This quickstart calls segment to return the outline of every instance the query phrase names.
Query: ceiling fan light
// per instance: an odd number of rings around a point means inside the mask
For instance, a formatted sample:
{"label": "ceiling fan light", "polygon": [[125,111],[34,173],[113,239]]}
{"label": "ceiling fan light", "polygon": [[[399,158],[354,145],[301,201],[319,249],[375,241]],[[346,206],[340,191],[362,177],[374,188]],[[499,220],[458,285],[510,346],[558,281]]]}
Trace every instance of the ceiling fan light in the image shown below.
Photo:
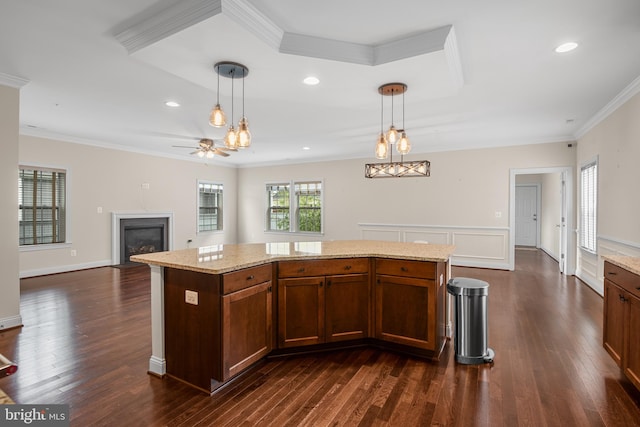
{"label": "ceiling fan light", "polygon": [[210,150],[209,149],[206,153],[206,157],[209,159],[213,158],[215,154],[214,151]]}
{"label": "ceiling fan light", "polygon": [[251,142],[251,134],[248,127],[248,121],[244,116],[240,121],[238,127],[238,133],[237,138],[238,148],[246,148],[250,146]]}
{"label": "ceiling fan light", "polygon": [[201,158],[203,158],[205,156],[205,152],[203,150],[199,150],[198,152],[197,150],[197,156]]}
{"label": "ceiling fan light", "polygon": [[235,130],[232,124],[228,129],[226,136],[225,134],[224,142],[225,146],[230,149],[237,149],[238,147],[238,135]]}
{"label": "ceiling fan light", "polygon": [[216,105],[212,110],[210,116],[210,125],[214,126],[215,127],[222,127],[226,125],[226,118],[225,114],[220,105],[221,104],[216,104]]}
{"label": "ceiling fan light", "polygon": [[388,144],[383,133],[380,133],[376,146],[375,151],[375,155],[377,159],[386,159],[388,155]]}
{"label": "ceiling fan light", "polygon": [[400,140],[398,142],[396,146],[398,152],[403,155],[408,154],[411,149],[411,144],[407,136],[405,131],[402,131]]}

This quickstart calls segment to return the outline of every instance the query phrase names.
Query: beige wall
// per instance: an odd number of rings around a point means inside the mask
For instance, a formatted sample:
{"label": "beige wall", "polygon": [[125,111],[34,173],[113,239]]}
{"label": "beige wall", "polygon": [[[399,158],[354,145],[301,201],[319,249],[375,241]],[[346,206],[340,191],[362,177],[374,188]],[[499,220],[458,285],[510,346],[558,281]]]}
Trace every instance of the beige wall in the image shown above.
{"label": "beige wall", "polygon": [[18,233],[18,200],[17,187],[18,171],[17,167],[18,159],[19,100],[19,90],[5,86],[0,85],[0,143],[2,147],[0,159],[0,185],[2,189],[3,201],[0,205],[0,256],[0,269],[2,273],[0,279],[0,330],[20,325],[22,322],[20,317],[19,302]]}
{"label": "beige wall", "polygon": [[[236,175],[238,170],[200,161],[184,161],[26,136],[20,136],[20,164],[61,167],[68,171],[68,237],[71,243],[44,250],[24,250],[20,252],[20,269],[22,277],[96,266],[111,264],[111,212],[145,213],[172,212],[174,221],[173,249],[187,248],[187,240],[192,239],[192,246],[235,242],[237,224]],[[196,217],[197,189],[196,185],[198,178],[224,184],[224,233],[196,233]],[[143,183],[149,184],[148,190],[142,188]],[[71,256],[71,249],[76,251],[77,256]],[[98,207],[102,207],[102,213],[97,213]]]}
{"label": "beige wall", "polygon": [[[420,236],[419,232],[434,237],[441,236],[468,253],[468,261],[460,264],[473,265],[472,259],[476,256],[482,265],[508,266],[509,189],[510,169],[573,166],[575,162],[575,150],[568,148],[566,143],[554,143],[474,150],[440,152],[411,158],[425,158],[431,161],[431,178],[377,179],[364,179],[364,164],[373,159],[353,160],[243,169],[239,170],[239,222],[238,239],[240,243],[300,239],[318,239],[318,236],[294,236],[264,232],[264,213],[266,208],[265,183],[301,179],[320,179],[324,180],[325,224],[324,239],[358,239],[362,237],[363,224],[375,224],[381,236],[388,235],[389,239],[408,240],[406,229],[411,225],[411,238]],[[477,253],[487,247],[496,253],[487,254]],[[461,229],[472,230],[463,236]]]}
{"label": "beige wall", "polygon": [[640,183],[640,170],[638,164],[640,154],[640,94],[636,94],[578,140],[577,165],[577,182],[579,186],[579,167],[597,156],[598,160],[598,191],[597,256],[579,249],[578,268],[578,275],[602,294],[603,261],[600,256],[610,254],[619,254],[640,256],[640,198],[638,190]]}

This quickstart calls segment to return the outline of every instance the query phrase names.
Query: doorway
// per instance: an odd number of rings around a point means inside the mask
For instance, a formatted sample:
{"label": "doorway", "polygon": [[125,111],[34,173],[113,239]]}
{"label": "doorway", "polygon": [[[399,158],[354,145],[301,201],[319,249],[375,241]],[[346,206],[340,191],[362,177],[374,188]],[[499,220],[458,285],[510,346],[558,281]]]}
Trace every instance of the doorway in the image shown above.
{"label": "doorway", "polygon": [[[549,168],[511,169],[510,174],[509,222],[510,226],[510,270],[515,270],[515,249],[516,245],[539,247],[552,255],[558,262],[560,272],[569,275],[575,274],[575,235],[569,231],[573,229],[574,205],[572,167],[551,167]],[[523,182],[523,175],[538,175],[540,180],[545,181],[547,187],[553,187],[542,199],[540,195],[545,192],[544,184],[532,183],[537,186],[537,201],[535,221],[533,221],[532,207],[524,205],[531,203],[523,201],[522,195],[526,199],[531,200],[533,190],[518,187],[529,187],[530,182]],[[516,226],[516,216],[520,214],[525,216],[524,211],[528,212],[530,224],[526,224],[529,229],[528,233],[531,233],[532,227],[531,223],[535,223],[536,231],[536,238],[535,243],[531,244],[533,240],[519,229],[525,227],[521,220]],[[550,205],[553,205],[553,215],[548,210]],[[524,235],[528,240],[521,240]],[[544,244],[541,245],[541,235]]]}
{"label": "doorway", "polygon": [[539,247],[539,240],[540,230],[538,218],[539,212],[540,184],[517,184],[515,191],[515,246]]}

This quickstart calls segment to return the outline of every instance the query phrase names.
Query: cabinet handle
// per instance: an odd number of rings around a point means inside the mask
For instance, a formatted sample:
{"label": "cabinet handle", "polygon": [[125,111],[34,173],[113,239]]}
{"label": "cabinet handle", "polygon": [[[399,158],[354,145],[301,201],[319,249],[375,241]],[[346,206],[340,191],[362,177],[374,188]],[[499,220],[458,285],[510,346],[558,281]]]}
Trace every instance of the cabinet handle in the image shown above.
{"label": "cabinet handle", "polygon": [[618,274],[615,272],[607,272],[607,274],[611,275],[615,275],[614,276]]}
{"label": "cabinet handle", "polygon": [[403,266],[402,268],[401,266],[401,271],[404,272],[408,272],[408,268],[407,268]]}
{"label": "cabinet handle", "polygon": [[320,282],[319,285],[319,287],[323,287],[323,282]]}
{"label": "cabinet handle", "polygon": [[304,272],[305,268],[303,267],[298,269],[298,273],[300,273]]}
{"label": "cabinet handle", "polygon": [[346,265],[348,266],[345,266],[345,270],[350,270],[352,267],[350,265]]}
{"label": "cabinet handle", "polygon": [[252,280],[254,279],[254,275],[249,275],[251,276],[248,276],[246,280]]}
{"label": "cabinet handle", "polygon": [[621,294],[619,294],[619,298],[622,303],[623,301],[623,303],[627,301],[627,299]]}
{"label": "cabinet handle", "polygon": [[272,286],[269,286],[268,288],[268,292],[271,293],[272,291]]}
{"label": "cabinet handle", "polygon": [[328,280],[327,282],[327,286],[331,286],[331,280]]}

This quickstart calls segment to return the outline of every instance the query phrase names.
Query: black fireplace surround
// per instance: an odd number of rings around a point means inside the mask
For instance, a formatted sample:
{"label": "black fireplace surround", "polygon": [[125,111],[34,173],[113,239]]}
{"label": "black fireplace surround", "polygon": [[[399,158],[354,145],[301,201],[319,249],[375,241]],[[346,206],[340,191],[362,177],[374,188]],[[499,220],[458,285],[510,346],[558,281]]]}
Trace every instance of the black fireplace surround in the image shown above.
{"label": "black fireplace surround", "polygon": [[168,218],[164,217],[158,218],[127,218],[120,219],[120,265],[137,264],[129,259],[133,255],[164,251],[168,250]]}

